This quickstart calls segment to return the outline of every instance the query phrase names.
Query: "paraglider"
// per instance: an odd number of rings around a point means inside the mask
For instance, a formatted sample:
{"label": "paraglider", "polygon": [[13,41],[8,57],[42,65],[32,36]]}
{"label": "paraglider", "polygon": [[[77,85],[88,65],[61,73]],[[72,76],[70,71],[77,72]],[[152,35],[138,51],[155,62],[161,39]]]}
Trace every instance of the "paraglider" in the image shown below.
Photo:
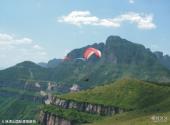
{"label": "paraglider", "polygon": [[92,55],[94,55],[99,58],[101,57],[101,51],[97,49],[90,47],[91,48],[87,48],[84,53],[83,55],[84,59],[88,60]]}
{"label": "paraglider", "polygon": [[92,55],[94,55],[99,58],[102,56],[101,51],[95,48],[90,47],[86,49],[85,50],[83,54],[83,57],[73,58],[72,58],[68,56],[67,55],[64,59],[64,61],[75,60],[87,61]]}
{"label": "paraglider", "polygon": [[85,58],[76,58],[76,60],[80,60],[85,61]]}

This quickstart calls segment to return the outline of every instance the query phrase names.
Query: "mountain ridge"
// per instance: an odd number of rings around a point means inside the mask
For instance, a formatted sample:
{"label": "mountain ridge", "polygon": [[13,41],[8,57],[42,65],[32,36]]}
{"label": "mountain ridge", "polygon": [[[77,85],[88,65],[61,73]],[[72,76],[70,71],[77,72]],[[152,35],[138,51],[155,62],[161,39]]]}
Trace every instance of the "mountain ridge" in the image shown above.
{"label": "mountain ridge", "polygon": [[64,60],[62,59],[58,59],[54,58],[54,59],[49,60],[47,63],[43,62],[38,63],[38,65],[42,66],[40,67],[49,68],[54,68],[58,66],[58,64],[59,64]]}
{"label": "mountain ridge", "polygon": [[[81,89],[85,89],[91,87],[101,84],[107,83],[121,78],[127,77],[136,78],[142,80],[146,80],[156,82],[170,82],[170,71],[164,66],[160,63],[156,55],[148,49],[143,46],[144,45],[134,43],[122,38],[118,36],[109,36],[104,43],[95,43],[78,49],[74,49],[66,55],[71,59],[60,62],[55,67],[51,68],[45,68],[34,63],[27,61],[16,65],[5,70],[0,71],[0,81],[12,79],[10,80],[28,79],[54,81],[60,83],[59,91],[68,92],[70,87],[74,84],[79,84]],[[93,56],[87,61],[76,60],[76,58],[82,57],[84,50],[89,47],[93,47],[99,49],[102,53],[102,58],[97,58]],[[89,81],[85,81],[86,78]]]}
{"label": "mountain ridge", "polygon": [[163,53],[164,52],[157,51],[153,53],[157,56],[157,57],[160,63],[166,67],[166,68],[170,69],[170,56],[166,54],[165,56]]}

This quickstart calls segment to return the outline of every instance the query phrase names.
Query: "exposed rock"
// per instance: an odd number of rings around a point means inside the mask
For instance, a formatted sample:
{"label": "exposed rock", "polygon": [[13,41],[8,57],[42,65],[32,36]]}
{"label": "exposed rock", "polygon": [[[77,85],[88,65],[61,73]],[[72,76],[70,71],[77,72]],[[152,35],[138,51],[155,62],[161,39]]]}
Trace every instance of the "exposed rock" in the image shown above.
{"label": "exposed rock", "polygon": [[170,69],[170,56],[168,55],[164,55],[163,52],[156,51],[155,53],[154,51],[154,53],[158,59],[160,63],[166,67],[166,68]]}
{"label": "exposed rock", "polygon": [[106,106],[98,104],[92,104],[85,102],[78,102],[71,100],[67,100],[61,99],[57,97],[52,97],[51,104],[54,105],[58,106],[65,109],[75,109],[79,111],[86,112],[94,114],[102,115],[106,116],[105,115],[109,116],[112,115],[119,113],[121,113],[125,111],[125,109],[117,107],[111,106]]}
{"label": "exposed rock", "polygon": [[75,84],[70,88],[70,92],[79,92],[80,90],[80,89],[79,85]]}
{"label": "exposed rock", "polygon": [[61,118],[52,114],[46,112],[46,113],[41,111],[39,119],[39,123],[42,125],[73,125],[70,123],[72,122],[63,118]]}
{"label": "exposed rock", "polygon": [[[109,116],[126,111],[125,109],[117,107],[111,106],[106,106],[98,104],[92,104],[85,102],[79,102],[71,100],[67,100],[52,96],[50,102],[51,102],[50,104],[54,105],[54,106],[66,109],[74,109],[83,112],[91,113],[92,114],[96,114],[104,116]],[[39,123],[42,125],[73,125],[72,121],[70,121],[66,119],[59,117],[49,112],[45,112],[41,111],[39,119]]]}

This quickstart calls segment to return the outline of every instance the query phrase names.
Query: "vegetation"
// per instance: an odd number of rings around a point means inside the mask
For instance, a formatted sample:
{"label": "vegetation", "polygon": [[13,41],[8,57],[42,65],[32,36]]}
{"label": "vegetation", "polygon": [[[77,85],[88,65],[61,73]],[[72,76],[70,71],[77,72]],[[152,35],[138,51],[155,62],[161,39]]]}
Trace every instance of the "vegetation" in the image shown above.
{"label": "vegetation", "polygon": [[68,100],[72,100],[80,102],[85,102],[104,105],[121,107],[127,109],[132,109],[131,111],[125,112],[121,114],[114,115],[110,117],[104,117],[98,116],[92,117],[93,115],[89,113],[84,113],[87,115],[82,115],[81,112],[71,109],[62,109],[55,106],[46,106],[44,111],[49,112],[58,116],[63,117],[66,119],[75,121],[81,123],[93,122],[85,125],[142,125],[154,125],[156,124],[153,118],[151,117],[164,117],[164,120],[157,121],[156,120],[157,124],[169,125],[170,123],[169,119],[170,115],[170,87],[166,85],[162,85],[134,79],[130,79],[126,78],[127,79],[122,79],[106,85],[95,87],[95,88],[82,91],[75,93],[71,93],[60,95],[56,95],[60,98],[62,98]]}
{"label": "vegetation", "polygon": [[71,122],[76,124],[79,123],[90,123],[97,120],[102,119],[102,117],[98,115],[90,114],[84,112],[80,112],[74,109],[64,109],[51,105],[46,105],[41,109],[45,112],[48,112],[59,117],[64,118],[71,121]]}
{"label": "vegetation", "polygon": [[[123,79],[112,83],[112,84],[96,87],[96,88],[78,92],[79,93],[72,93],[61,95],[57,95],[61,98],[72,100],[97,104],[109,105],[121,107],[127,109],[140,109],[154,105],[161,103],[162,103],[162,107],[158,107],[158,109],[154,109],[156,110],[160,110],[159,108],[163,108],[163,104],[164,102],[168,104],[170,104],[170,87],[158,85],[151,83],[148,82],[131,79]],[[169,109],[170,108],[166,106],[166,108],[168,108]]]}
{"label": "vegetation", "polygon": [[[93,123],[87,124],[85,125],[169,125],[170,123],[170,119],[169,121],[170,116],[170,112],[155,113],[149,114],[137,112],[126,112],[128,113],[124,113],[110,117],[108,117],[104,119],[97,121]],[[157,117],[160,120],[156,120]]]}
{"label": "vegetation", "polygon": [[0,71],[0,80],[3,81],[18,81],[22,79],[26,79],[31,80],[31,79],[40,80],[46,80],[48,77],[49,79],[48,74],[50,71],[50,69],[43,68],[40,66],[34,63],[29,61],[25,61],[25,62],[20,63],[12,67]]}
{"label": "vegetation", "polygon": [[1,108],[0,109],[0,120],[6,120],[15,119],[13,120],[19,119],[23,120],[28,119],[38,119],[39,108],[40,104],[36,103],[35,103],[32,101],[22,100],[18,97],[0,97],[0,107],[3,107]]}
{"label": "vegetation", "polygon": [[15,88],[5,87],[1,87],[0,90],[2,92],[9,93],[18,94],[22,95],[23,94],[31,96],[36,96],[34,97],[38,96],[36,97],[40,96],[40,94],[36,92],[31,92],[27,90],[23,90]]}
{"label": "vegetation", "polygon": [[34,100],[34,98],[38,98],[40,95],[34,92],[30,92],[26,90],[17,89],[15,88],[5,87],[1,87],[0,90],[0,108],[0,121],[3,120],[14,120],[18,119],[25,120],[33,119],[37,120],[38,118],[39,110],[40,112],[39,108],[41,104],[39,101]]}

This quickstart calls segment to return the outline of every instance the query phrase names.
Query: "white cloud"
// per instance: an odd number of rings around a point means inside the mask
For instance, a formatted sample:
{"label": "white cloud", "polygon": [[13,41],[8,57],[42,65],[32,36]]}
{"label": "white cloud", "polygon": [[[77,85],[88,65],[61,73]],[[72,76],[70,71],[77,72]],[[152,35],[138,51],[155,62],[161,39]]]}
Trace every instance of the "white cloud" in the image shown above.
{"label": "white cloud", "polygon": [[94,24],[100,20],[96,17],[95,16],[91,16],[90,12],[88,11],[72,11],[68,16],[64,16],[58,21],[61,22],[65,22],[73,24],[78,25],[78,26],[82,24]]}
{"label": "white cloud", "polygon": [[32,40],[28,38],[23,38],[17,39],[13,37],[13,36],[8,34],[4,34],[0,33],[0,46],[5,45],[5,46],[8,45],[13,45],[11,46],[18,45],[25,45],[32,44]]}
{"label": "white cloud", "polygon": [[22,38],[18,38],[12,35],[8,34],[0,33],[0,59],[1,61],[0,66],[5,67],[11,65],[13,65],[19,62],[27,60],[38,62],[41,61],[46,61],[47,59],[47,54],[44,48],[37,44],[32,39],[24,37]]}
{"label": "white cloud", "polygon": [[32,39],[26,38],[23,38],[19,39],[15,39],[15,44],[32,44],[33,40],[32,42]]}
{"label": "white cloud", "polygon": [[128,12],[128,13],[123,14],[113,19],[113,21],[118,23],[120,24],[126,21],[128,21],[137,25],[138,28],[143,29],[151,29],[156,28],[156,26],[153,22],[153,15],[149,14],[150,15],[146,14],[132,12]]}
{"label": "white cloud", "polygon": [[135,3],[135,1],[133,0],[129,0],[130,5],[131,4]]}
{"label": "white cloud", "polygon": [[95,16],[92,16],[90,12],[88,11],[72,11],[72,12],[67,15],[68,16],[63,16],[58,19],[58,22],[63,22],[79,26],[84,25],[90,25],[101,26],[110,27],[114,28],[119,27],[125,22],[130,22],[136,24],[139,29],[152,29],[156,28],[156,26],[153,22],[153,15],[149,14],[145,14],[133,12],[129,12],[118,16],[113,18],[109,18],[103,19],[101,17],[101,19]]}
{"label": "white cloud", "polygon": [[0,34],[0,42],[3,41],[8,41],[13,39],[12,36],[11,36],[7,34]]}
{"label": "white cloud", "polygon": [[108,26],[106,27],[111,26],[116,27],[119,25],[113,22],[109,19],[99,19],[99,18],[95,16],[91,16],[91,13],[88,11],[72,11],[71,13],[66,16],[64,16],[58,19],[60,20],[57,20],[60,22],[64,22],[72,24],[79,26],[84,24],[85,25],[95,25]]}
{"label": "white cloud", "polygon": [[40,50],[44,49],[42,47],[36,44],[32,47],[35,49]]}

